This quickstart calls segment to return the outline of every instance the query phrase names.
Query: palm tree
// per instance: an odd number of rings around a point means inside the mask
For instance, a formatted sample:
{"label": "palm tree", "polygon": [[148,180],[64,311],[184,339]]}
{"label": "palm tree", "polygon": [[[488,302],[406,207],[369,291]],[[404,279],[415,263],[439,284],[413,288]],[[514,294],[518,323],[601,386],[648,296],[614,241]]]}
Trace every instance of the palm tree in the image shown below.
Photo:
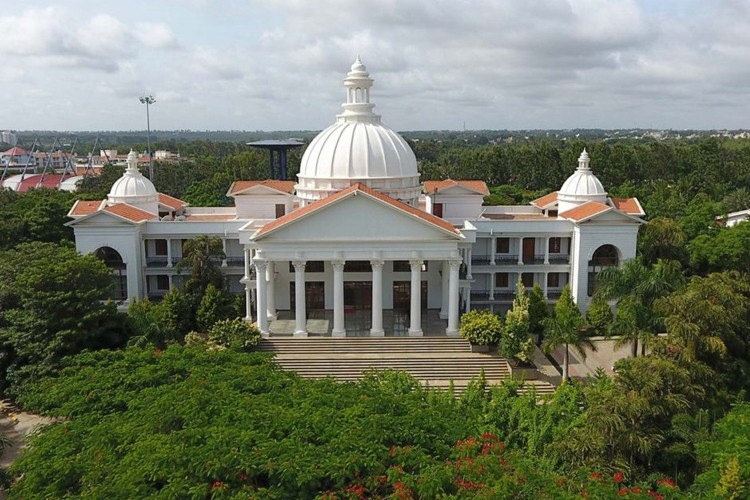
{"label": "palm tree", "polygon": [[179,273],[185,269],[190,269],[191,275],[185,283],[185,291],[192,296],[197,297],[199,301],[208,286],[212,284],[219,290],[224,289],[225,279],[218,266],[225,257],[221,238],[205,235],[201,235],[185,242],[183,248],[183,256],[176,267]]}
{"label": "palm tree", "polygon": [[659,260],[652,267],[646,266],[639,258],[624,262],[621,267],[611,267],[603,269],[597,276],[597,293],[603,300],[617,300],[617,312],[611,331],[620,336],[618,346],[632,341],[632,355],[637,357],[639,340],[644,354],[646,345],[656,332],[663,330],[662,317],[654,312],[653,305],[656,299],[665,296],[682,287],[684,279],[678,262],[669,260]]}
{"label": "palm tree", "polygon": [[585,321],[573,299],[570,288],[567,284],[563,289],[561,297],[555,305],[553,317],[545,319],[545,337],[541,348],[548,354],[559,346],[565,346],[562,377],[564,381],[569,379],[569,347],[574,347],[584,360],[586,356],[586,348],[596,351],[596,347],[588,336],[583,328]]}

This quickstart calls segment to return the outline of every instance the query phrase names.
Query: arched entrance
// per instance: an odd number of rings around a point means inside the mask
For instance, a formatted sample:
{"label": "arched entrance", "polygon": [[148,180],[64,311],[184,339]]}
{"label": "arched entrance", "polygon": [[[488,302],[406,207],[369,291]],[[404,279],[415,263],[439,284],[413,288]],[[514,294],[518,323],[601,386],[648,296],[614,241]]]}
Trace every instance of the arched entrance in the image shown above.
{"label": "arched entrance", "polygon": [[101,247],[94,252],[95,257],[103,261],[110,270],[113,276],[114,284],[111,295],[112,300],[123,301],[128,299],[127,282],[127,267],[118,251],[110,247]]}
{"label": "arched entrance", "polygon": [[619,265],[619,253],[616,247],[610,244],[606,244],[597,248],[588,264],[588,288],[587,292],[589,297],[593,296],[596,286],[596,277],[601,270],[607,267],[615,267]]}

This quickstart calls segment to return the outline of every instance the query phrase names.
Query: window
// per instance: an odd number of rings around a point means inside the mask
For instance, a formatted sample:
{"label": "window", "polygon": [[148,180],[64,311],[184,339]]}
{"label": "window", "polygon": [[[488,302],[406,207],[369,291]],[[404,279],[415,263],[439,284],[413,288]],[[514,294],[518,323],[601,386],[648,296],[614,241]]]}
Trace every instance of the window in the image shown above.
{"label": "window", "polygon": [[157,274],[156,279],[157,290],[169,290],[169,276],[165,275],[158,275]]}
{"label": "window", "polygon": [[549,240],[549,253],[560,253],[561,251],[561,238],[559,237],[551,237]]}
{"label": "window", "polygon": [[275,204],[275,210],[276,218],[284,217],[285,213],[285,208],[286,208],[284,204]]}
{"label": "window", "polygon": [[443,218],[443,203],[434,203],[433,206],[433,215]]}
{"label": "window", "polygon": [[160,256],[164,256],[168,255],[167,244],[167,240],[163,239],[155,239],[154,242],[155,251],[155,255]]}
{"label": "window", "polygon": [[346,261],[344,267],[344,272],[371,272],[371,266],[369,261]]}
{"label": "window", "polygon": [[495,276],[495,287],[498,288],[508,288],[509,281],[509,277],[508,273],[497,273]]}
{"label": "window", "polygon": [[558,273],[549,273],[547,279],[547,286],[553,288],[559,288],[560,284],[560,274]]}
{"label": "window", "polygon": [[496,253],[506,254],[510,252],[510,239],[508,238],[499,238],[495,241],[497,241],[496,246]]}
{"label": "window", "polygon": [[[411,272],[411,266],[409,261],[393,261],[393,272]],[[425,273],[428,269],[428,261],[423,261],[421,271]]]}
{"label": "window", "polygon": [[558,215],[558,210],[548,210],[548,216],[551,217],[557,217]]}
{"label": "window", "polygon": [[[308,273],[320,273],[324,272],[324,261],[306,261],[305,272]],[[289,273],[294,273],[295,271],[294,267],[292,262],[290,260],[289,265]]]}
{"label": "window", "polygon": [[619,255],[617,249],[612,245],[603,245],[595,251],[589,264],[588,273],[588,296],[593,296],[596,286],[596,277],[601,270],[607,267],[616,267],[619,263]]}
{"label": "window", "polygon": [[530,288],[533,287],[534,283],[534,274],[532,273],[522,273],[521,277],[521,281],[526,288]]}

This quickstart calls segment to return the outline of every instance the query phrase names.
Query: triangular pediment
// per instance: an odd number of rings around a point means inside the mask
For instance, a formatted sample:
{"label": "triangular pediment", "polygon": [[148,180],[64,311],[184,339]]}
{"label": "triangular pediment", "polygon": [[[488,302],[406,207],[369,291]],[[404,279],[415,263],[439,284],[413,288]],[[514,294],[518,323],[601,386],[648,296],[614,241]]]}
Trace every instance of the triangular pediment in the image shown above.
{"label": "triangular pediment", "polygon": [[590,216],[587,220],[579,222],[584,224],[591,223],[591,224],[612,223],[646,223],[643,220],[635,216],[627,214],[617,210],[614,209]]}
{"label": "triangular pediment", "polygon": [[275,227],[262,229],[251,238],[256,241],[325,241],[329,242],[344,241],[372,242],[403,241],[453,241],[463,238],[459,231],[439,226],[430,221],[360,191],[329,203],[323,204],[318,208],[295,218],[294,212],[288,215],[290,219]]}
{"label": "triangular pediment", "polygon": [[104,225],[111,226],[115,225],[130,226],[137,224],[137,223],[115,214],[102,210],[92,214],[82,217],[65,224],[71,226],[98,225]]}

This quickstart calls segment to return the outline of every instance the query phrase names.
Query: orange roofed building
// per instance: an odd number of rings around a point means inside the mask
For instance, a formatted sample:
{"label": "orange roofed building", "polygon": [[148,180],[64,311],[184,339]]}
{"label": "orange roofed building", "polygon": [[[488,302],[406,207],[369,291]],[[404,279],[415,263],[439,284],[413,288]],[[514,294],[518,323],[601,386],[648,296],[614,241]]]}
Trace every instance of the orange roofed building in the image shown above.
{"label": "orange roofed building", "polygon": [[381,123],[369,98],[373,81],[358,57],[345,78],[346,101],[335,122],[310,142],[303,156],[297,180],[236,181],[226,194],[235,200],[235,207],[217,208],[190,207],[180,200],[158,193],[150,182],[137,171],[137,155],[131,153],[124,176],[114,184],[106,201],[78,201],[70,210],[78,251],[94,253],[107,262],[118,279],[117,298],[124,303],[145,296],[158,298],[184,278],[175,271],[185,240],[207,233],[223,240],[225,257],[220,264],[232,291],[246,294],[246,319],[257,323],[263,335],[399,336],[457,335],[460,315],[473,308],[507,310],[519,282],[528,287],[539,285],[551,304],[568,283],[580,308],[587,308],[599,270],[635,257],[637,233],[645,215],[637,199],[611,198],[591,170],[589,156],[584,149],[576,169],[560,189],[523,206],[483,206],[489,191],[483,180],[447,180],[420,182],[415,155],[401,136]]}

